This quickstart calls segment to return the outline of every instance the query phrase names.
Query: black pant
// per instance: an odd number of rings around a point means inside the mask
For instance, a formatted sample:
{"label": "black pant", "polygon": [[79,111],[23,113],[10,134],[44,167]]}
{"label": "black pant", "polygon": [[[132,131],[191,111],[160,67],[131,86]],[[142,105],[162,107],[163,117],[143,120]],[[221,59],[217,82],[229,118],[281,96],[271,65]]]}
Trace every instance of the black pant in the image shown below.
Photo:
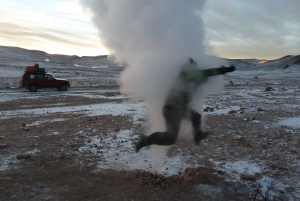
{"label": "black pant", "polygon": [[[163,107],[163,115],[165,119],[167,130],[166,132],[157,132],[153,133],[146,137],[146,146],[153,145],[151,144],[162,145],[172,145],[176,143],[177,137],[179,132],[181,120],[183,119],[186,114],[186,112],[190,112],[187,109],[180,106],[174,103],[166,103]],[[203,133],[201,129],[201,117],[200,113],[196,112],[195,110],[191,110],[189,116],[191,117],[189,117],[192,123],[193,128],[193,132],[195,141],[198,141],[204,138]]]}

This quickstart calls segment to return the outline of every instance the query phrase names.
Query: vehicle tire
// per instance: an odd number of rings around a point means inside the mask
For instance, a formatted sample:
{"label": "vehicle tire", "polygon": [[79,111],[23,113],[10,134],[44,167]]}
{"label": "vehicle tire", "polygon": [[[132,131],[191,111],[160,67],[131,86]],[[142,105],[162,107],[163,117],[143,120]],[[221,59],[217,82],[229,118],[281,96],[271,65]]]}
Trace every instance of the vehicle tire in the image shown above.
{"label": "vehicle tire", "polygon": [[30,85],[29,88],[28,88],[30,92],[36,92],[38,90],[38,86],[36,85]]}
{"label": "vehicle tire", "polygon": [[67,91],[68,88],[66,84],[62,84],[61,86],[60,84],[59,90],[62,91]]}

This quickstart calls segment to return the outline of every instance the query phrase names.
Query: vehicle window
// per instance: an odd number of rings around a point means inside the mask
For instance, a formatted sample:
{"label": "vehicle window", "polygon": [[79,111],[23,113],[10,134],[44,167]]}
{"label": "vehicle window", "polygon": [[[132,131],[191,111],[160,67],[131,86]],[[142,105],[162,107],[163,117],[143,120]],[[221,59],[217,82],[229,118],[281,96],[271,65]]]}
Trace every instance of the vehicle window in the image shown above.
{"label": "vehicle window", "polygon": [[30,79],[35,79],[35,75],[34,74],[30,74],[30,78],[29,76]]}
{"label": "vehicle window", "polygon": [[53,80],[53,76],[46,74],[45,77],[45,79],[49,80]]}
{"label": "vehicle window", "polygon": [[28,74],[25,74],[23,79],[27,80],[31,78],[30,77]]}
{"label": "vehicle window", "polygon": [[37,74],[36,76],[38,80],[44,80],[45,78],[46,77],[42,74]]}

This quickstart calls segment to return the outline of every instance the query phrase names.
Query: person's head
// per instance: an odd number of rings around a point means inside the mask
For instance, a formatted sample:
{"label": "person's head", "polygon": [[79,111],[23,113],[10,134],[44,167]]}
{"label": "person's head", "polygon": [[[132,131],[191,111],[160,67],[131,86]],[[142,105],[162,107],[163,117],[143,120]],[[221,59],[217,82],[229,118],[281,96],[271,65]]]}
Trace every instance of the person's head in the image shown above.
{"label": "person's head", "polygon": [[40,64],[35,64],[35,68],[36,66],[38,69],[39,65]]}
{"label": "person's head", "polygon": [[195,62],[191,57],[190,59],[190,64],[197,64],[197,62]]}

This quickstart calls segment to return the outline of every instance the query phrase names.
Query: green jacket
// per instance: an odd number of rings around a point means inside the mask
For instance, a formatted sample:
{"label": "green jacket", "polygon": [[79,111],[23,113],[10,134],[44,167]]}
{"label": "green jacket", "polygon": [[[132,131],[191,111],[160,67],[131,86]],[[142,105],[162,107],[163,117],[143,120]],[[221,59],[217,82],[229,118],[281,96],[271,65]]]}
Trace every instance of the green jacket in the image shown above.
{"label": "green jacket", "polygon": [[166,100],[166,102],[172,102],[177,104],[183,107],[187,107],[187,106],[192,99],[192,97],[198,86],[206,82],[209,77],[214,76],[225,74],[225,73],[234,71],[236,67],[231,67],[227,68],[222,66],[222,67],[210,69],[201,70],[196,68],[196,65],[193,63],[184,66],[173,87]]}

